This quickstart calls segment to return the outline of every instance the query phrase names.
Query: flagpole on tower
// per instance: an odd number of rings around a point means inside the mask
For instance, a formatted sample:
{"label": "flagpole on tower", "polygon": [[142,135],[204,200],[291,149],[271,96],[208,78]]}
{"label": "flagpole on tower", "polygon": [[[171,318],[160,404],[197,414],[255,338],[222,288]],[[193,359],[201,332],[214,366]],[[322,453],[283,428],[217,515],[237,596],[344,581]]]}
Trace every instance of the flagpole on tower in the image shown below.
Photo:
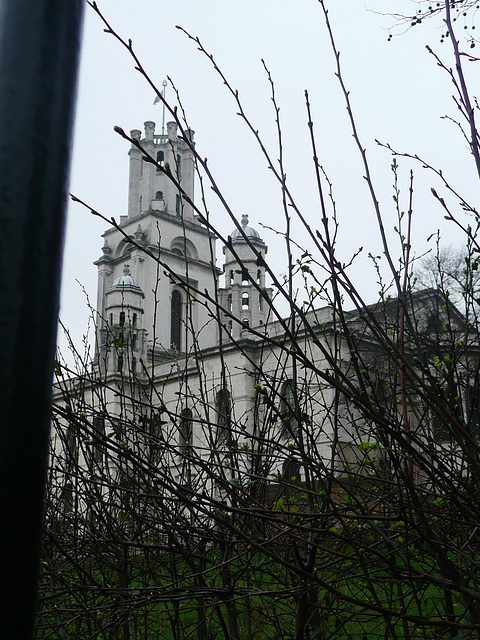
{"label": "flagpole on tower", "polygon": [[162,133],[164,136],[165,132],[165,99],[166,93],[167,81],[165,78],[162,84],[163,86],[162,96],[163,94],[163,110],[162,129]]}

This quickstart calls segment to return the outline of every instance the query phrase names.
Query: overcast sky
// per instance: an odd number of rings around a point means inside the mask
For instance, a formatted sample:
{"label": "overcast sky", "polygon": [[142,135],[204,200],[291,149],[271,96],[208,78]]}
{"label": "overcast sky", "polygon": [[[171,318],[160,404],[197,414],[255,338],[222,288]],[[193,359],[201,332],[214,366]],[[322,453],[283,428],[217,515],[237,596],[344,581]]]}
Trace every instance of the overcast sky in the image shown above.
{"label": "overcast sky", "polygon": [[[284,240],[261,225],[284,230],[281,194],[253,138],[237,114],[235,104],[212,65],[175,25],[180,25],[194,36],[199,36],[240,95],[246,111],[274,159],[279,156],[269,84],[261,61],[263,57],[274,78],[284,137],[284,151],[288,182],[309,224],[319,229],[320,218],[303,91],[309,90],[321,162],[333,183],[339,223],[339,251],[345,261],[361,245],[366,253],[381,253],[375,218],[364,179],[360,157],[354,145],[320,5],[314,0],[174,0],[97,0],[101,11],[123,38],[131,38],[137,55],[157,86],[169,75],[180,91],[190,126],[196,131],[197,150],[206,157],[229,204],[239,217],[246,212],[270,248],[271,260],[278,274],[285,272]],[[416,153],[443,170],[466,198],[476,199],[477,187],[467,147],[454,124],[441,116],[458,117],[451,96],[454,87],[424,47],[428,43],[451,64],[449,43],[440,44],[442,23],[431,21],[408,31],[387,41],[394,19],[372,12],[411,11],[411,0],[331,0],[330,16],[361,138],[369,156],[394,254],[399,251],[392,231],[397,222],[392,195],[391,155],[374,144],[377,138],[404,152]],[[70,191],[110,218],[127,213],[128,144],[112,131],[116,124],[129,131],[152,119],[161,130],[162,108],[153,104],[154,92],[141,77],[128,54],[112,36],[105,33],[98,17],[89,8],[86,12]],[[61,317],[78,343],[87,325],[88,311],[78,280],[96,304],[96,269],[92,264],[100,255],[105,225],[76,204],[70,204],[64,263]],[[418,164],[399,160],[403,208],[407,207],[409,170],[415,170],[414,245],[418,256],[427,248],[426,237],[440,227],[448,244],[460,244],[460,235],[444,221],[442,211],[429,192],[432,185],[444,195],[438,181]],[[368,300],[373,302],[378,288],[368,260],[360,259],[354,273]],[[233,227],[212,193],[207,196],[213,222],[225,234]],[[298,221],[294,221],[294,238],[307,243]],[[472,93],[476,95],[478,87],[471,64]],[[469,18],[459,18],[459,28],[470,27]],[[173,91],[167,87],[167,98],[173,98]]]}

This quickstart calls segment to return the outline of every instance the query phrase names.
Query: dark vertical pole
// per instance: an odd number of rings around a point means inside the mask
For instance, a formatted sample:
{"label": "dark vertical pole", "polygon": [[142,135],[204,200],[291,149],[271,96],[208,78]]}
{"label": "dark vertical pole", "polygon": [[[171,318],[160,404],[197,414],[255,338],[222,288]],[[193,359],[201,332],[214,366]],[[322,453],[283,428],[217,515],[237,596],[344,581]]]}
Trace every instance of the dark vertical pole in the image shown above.
{"label": "dark vertical pole", "polygon": [[49,431],[49,412],[58,305],[62,247],[74,104],[83,8],[83,0],[0,0],[0,585],[0,635],[11,640],[31,638],[37,579],[38,556]]}

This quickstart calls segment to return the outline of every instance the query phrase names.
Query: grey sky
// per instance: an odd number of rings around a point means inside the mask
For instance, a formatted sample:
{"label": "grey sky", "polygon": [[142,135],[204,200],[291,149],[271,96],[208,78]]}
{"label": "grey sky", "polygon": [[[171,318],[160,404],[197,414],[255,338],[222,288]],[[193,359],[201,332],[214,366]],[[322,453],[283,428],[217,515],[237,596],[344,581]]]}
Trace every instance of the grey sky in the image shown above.
{"label": "grey sky", "polygon": [[[309,89],[320,159],[334,185],[340,230],[339,236],[340,254],[344,260],[361,245],[375,254],[381,251],[372,207],[369,200],[359,155],[354,145],[320,6],[315,0],[202,0],[177,0],[169,3],[156,0],[99,0],[98,4],[113,27],[125,38],[131,38],[141,61],[158,87],[169,74],[180,91],[190,126],[196,131],[197,150],[206,157],[232,209],[240,216],[245,211],[268,244],[276,272],[285,272],[285,251],[281,237],[260,227],[260,223],[284,230],[280,193],[251,135],[236,114],[236,106],[209,62],[175,25],[179,25],[200,38],[239,93],[255,128],[259,130],[273,158],[279,158],[269,84],[260,60],[264,59],[274,78],[283,126],[287,176],[292,190],[309,223],[315,228],[321,226],[305,110],[304,89]],[[449,42],[440,45],[441,26],[439,22],[419,26],[386,43],[392,18],[379,16],[368,10],[395,11],[412,8],[409,0],[333,0],[329,2],[331,19],[362,142],[367,148],[390,236],[396,222],[392,196],[391,155],[375,146],[375,137],[399,149],[419,154],[446,172],[466,198],[477,194],[468,150],[454,124],[440,118],[446,114],[458,117],[451,99],[452,84],[424,48],[429,43],[440,55],[450,56]],[[127,206],[128,144],[112,131],[115,124],[125,129],[142,128],[144,120],[154,120],[161,129],[162,107],[153,106],[154,92],[133,68],[133,61],[115,39],[105,33],[98,17],[89,8],[86,17],[70,191],[109,217],[124,214]],[[75,204],[70,205],[65,256],[61,316],[77,343],[86,327],[88,310],[76,278],[84,285],[95,306],[96,269],[91,263],[100,256],[101,234],[106,225]],[[417,254],[426,249],[425,237],[441,226],[449,243],[459,242],[459,235],[443,220],[443,213],[429,192],[431,186],[439,187],[433,177],[412,162],[400,161],[403,208],[407,207],[408,175],[411,166],[415,169],[415,202],[414,235]],[[360,259],[354,273],[370,302],[374,300],[377,288],[374,274],[366,259]],[[213,219],[223,233],[233,228],[212,192],[208,191],[208,205]],[[303,243],[306,237],[295,220],[293,236]]]}

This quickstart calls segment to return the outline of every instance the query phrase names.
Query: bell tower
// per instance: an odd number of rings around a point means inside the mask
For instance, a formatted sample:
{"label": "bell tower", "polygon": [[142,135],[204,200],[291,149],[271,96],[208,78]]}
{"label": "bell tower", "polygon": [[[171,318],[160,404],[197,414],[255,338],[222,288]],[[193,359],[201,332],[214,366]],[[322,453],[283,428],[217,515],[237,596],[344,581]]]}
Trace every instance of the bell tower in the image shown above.
{"label": "bell tower", "polygon": [[[120,216],[118,228],[112,227],[104,233],[103,256],[95,263],[98,267],[98,303],[99,321],[97,354],[109,348],[106,336],[111,323],[115,326],[117,318],[126,320],[128,314],[125,305],[128,293],[131,313],[136,313],[136,332],[141,331],[136,341],[145,351],[144,361],[153,357],[156,362],[181,357],[193,347],[203,349],[217,345],[218,331],[200,293],[206,290],[213,296],[216,282],[220,272],[215,266],[215,237],[201,222],[191,206],[181,195],[178,186],[194,201],[194,132],[190,129],[185,130],[185,137],[178,137],[176,122],[167,122],[167,133],[155,134],[155,122],[146,121],[144,125],[144,138],[139,130],[131,130],[131,137],[137,141],[141,148],[132,143],[129,153],[130,160],[128,214]],[[146,160],[142,149],[157,162],[159,167]],[[123,270],[128,266],[128,274]]]}

